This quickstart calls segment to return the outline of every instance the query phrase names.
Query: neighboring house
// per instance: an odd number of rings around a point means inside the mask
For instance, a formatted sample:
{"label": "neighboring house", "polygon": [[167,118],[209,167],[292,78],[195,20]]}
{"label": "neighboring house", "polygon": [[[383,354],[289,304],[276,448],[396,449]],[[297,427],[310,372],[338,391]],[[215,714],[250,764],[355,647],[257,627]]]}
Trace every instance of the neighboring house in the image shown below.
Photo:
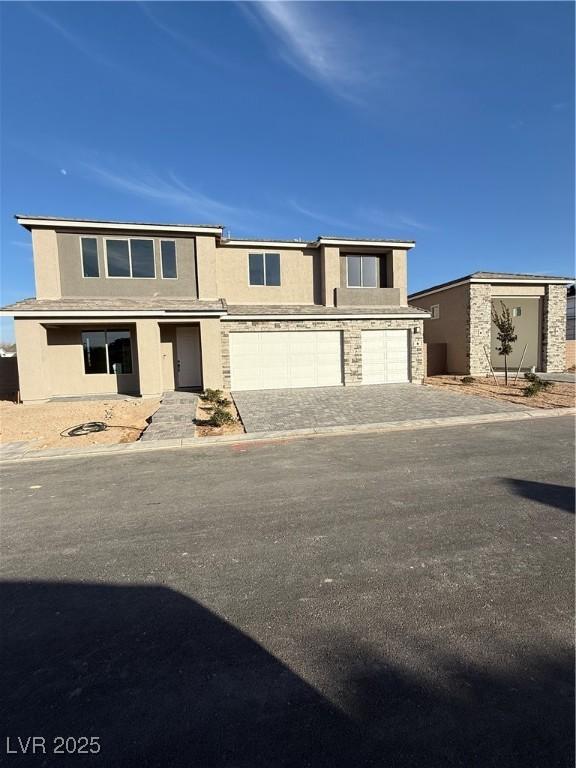
{"label": "neighboring house", "polygon": [[171,225],[17,216],[18,222],[32,233],[37,296],[3,308],[3,314],[14,316],[22,401],[39,401],[58,396],[130,393],[153,397],[177,388],[264,389],[397,382],[421,382],[423,375],[423,321],[429,314],[407,303],[407,255],[414,241],[320,237],[313,242],[228,239],[220,226]]}
{"label": "neighboring house", "polygon": [[545,372],[563,371],[565,367],[566,334],[566,287],[573,279],[545,275],[515,274],[492,272],[477,272],[412,294],[408,298],[411,305],[429,311],[431,317],[425,321],[424,340],[429,345],[441,343],[446,345],[446,373],[477,375],[490,373],[489,359],[494,369],[503,369],[503,359],[497,352],[496,329],[491,318],[493,306],[500,312],[502,302],[510,308],[518,338],[513,347],[513,352],[508,361],[509,367],[519,366],[523,352],[526,347],[522,368],[527,369],[532,367]]}

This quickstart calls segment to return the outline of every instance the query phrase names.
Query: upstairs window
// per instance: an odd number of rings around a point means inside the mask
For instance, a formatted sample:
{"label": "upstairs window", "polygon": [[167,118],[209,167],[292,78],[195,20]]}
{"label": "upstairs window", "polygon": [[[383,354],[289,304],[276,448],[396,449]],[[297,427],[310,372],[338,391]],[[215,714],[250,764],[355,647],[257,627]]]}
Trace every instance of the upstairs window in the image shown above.
{"label": "upstairs window", "polygon": [[440,317],[440,306],[439,304],[435,304],[430,306],[431,319],[439,319]]}
{"label": "upstairs window", "polygon": [[280,277],[280,255],[277,253],[251,253],[249,256],[249,283],[253,286],[280,286],[281,282]]}
{"label": "upstairs window", "polygon": [[155,278],[154,247],[153,239],[106,239],[107,275],[111,277]]}
{"label": "upstairs window", "polygon": [[364,287],[375,288],[379,286],[379,256],[351,255],[347,257],[347,283],[348,287]]}
{"label": "upstairs window", "polygon": [[82,339],[85,374],[128,374],[132,373],[131,333],[127,330],[91,330],[82,332]]}
{"label": "upstairs window", "polygon": [[173,279],[177,278],[176,246],[175,241],[162,240],[161,243],[161,254],[162,278],[168,278]]}
{"label": "upstairs window", "polygon": [[82,262],[83,276],[87,278],[94,277],[99,277],[99,269],[97,243],[97,238],[81,238],[81,246]]}

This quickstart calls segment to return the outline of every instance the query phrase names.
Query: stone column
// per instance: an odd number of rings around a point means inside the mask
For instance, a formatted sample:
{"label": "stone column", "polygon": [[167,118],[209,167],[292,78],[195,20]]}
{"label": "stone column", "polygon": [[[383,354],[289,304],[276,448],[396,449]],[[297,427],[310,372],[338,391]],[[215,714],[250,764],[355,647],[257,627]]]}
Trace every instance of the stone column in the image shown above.
{"label": "stone column", "polygon": [[362,356],[361,333],[360,328],[352,327],[350,323],[350,327],[346,327],[343,331],[343,345],[344,385],[348,385],[362,384]]}
{"label": "stone column", "polygon": [[543,302],[542,333],[542,368],[544,372],[560,372],[565,369],[566,359],[566,306],[567,298],[565,285],[547,285]]}
{"label": "stone column", "polygon": [[51,385],[51,374],[49,364],[47,344],[47,331],[38,321],[24,319],[14,321],[15,337],[17,349],[17,357],[20,397],[23,402],[45,401],[52,396]]}
{"label": "stone column", "polygon": [[466,333],[468,365],[467,374],[481,376],[490,374],[490,367],[486,355],[485,348],[490,357],[491,343],[491,309],[492,305],[490,284],[478,283],[470,283],[469,288],[469,301]]}
{"label": "stone column", "polygon": [[162,394],[162,366],[160,332],[160,327],[158,321],[154,319],[139,319],[136,324],[136,332],[140,393],[142,397],[155,397]]}
{"label": "stone column", "polygon": [[423,320],[415,320],[412,329],[408,331],[410,335],[410,378],[412,383],[422,383],[425,374],[424,348],[423,337]]}

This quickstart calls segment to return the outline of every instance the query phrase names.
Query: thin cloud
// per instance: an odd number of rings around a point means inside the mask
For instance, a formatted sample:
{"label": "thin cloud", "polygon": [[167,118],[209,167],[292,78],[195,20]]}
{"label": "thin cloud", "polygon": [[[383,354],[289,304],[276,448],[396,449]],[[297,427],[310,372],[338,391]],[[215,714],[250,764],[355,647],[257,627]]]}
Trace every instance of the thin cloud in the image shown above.
{"label": "thin cloud", "polygon": [[29,11],[56,32],[73,47],[87,57],[100,66],[104,66],[109,67],[113,66],[109,59],[94,50],[86,39],[79,35],[73,30],[39,8],[37,4],[32,5],[28,3],[27,7]]}
{"label": "thin cloud", "polygon": [[19,248],[26,249],[30,249],[32,244],[31,241],[24,241],[16,240],[10,242],[10,245]]}
{"label": "thin cloud", "polygon": [[257,216],[253,211],[219,201],[187,185],[172,172],[163,177],[146,169],[137,168],[130,172],[121,173],[108,167],[91,163],[81,163],[81,167],[86,174],[100,184],[137,197],[155,201],[180,210],[188,216],[192,216],[207,223],[232,224],[237,228],[244,229],[247,222],[253,221]]}
{"label": "thin cloud", "polygon": [[403,213],[381,210],[374,208],[365,208],[358,211],[358,217],[365,221],[373,226],[375,225],[392,230],[405,231],[410,230],[431,231],[435,228],[409,215]]}
{"label": "thin cloud", "polygon": [[288,202],[294,210],[306,217],[331,227],[336,227],[335,232],[341,232],[345,230],[352,231],[358,231],[358,226],[345,221],[336,217],[333,217],[307,208],[292,200]]}
{"label": "thin cloud", "polygon": [[335,19],[333,7],[329,13],[321,9],[322,3],[278,2],[258,2],[240,6],[253,21],[263,24],[267,31],[271,30],[281,43],[279,54],[284,61],[304,76],[328,88],[340,96],[353,100],[361,100],[356,89],[372,80],[372,75],[363,58],[361,49],[356,43],[351,29],[341,29]]}
{"label": "thin cloud", "polygon": [[152,25],[176,42],[182,47],[203,59],[213,65],[222,66],[224,62],[221,51],[217,54],[207,47],[202,45],[188,35],[175,29],[167,24],[150,10],[150,4],[145,2],[138,2],[138,6],[143,14]]}

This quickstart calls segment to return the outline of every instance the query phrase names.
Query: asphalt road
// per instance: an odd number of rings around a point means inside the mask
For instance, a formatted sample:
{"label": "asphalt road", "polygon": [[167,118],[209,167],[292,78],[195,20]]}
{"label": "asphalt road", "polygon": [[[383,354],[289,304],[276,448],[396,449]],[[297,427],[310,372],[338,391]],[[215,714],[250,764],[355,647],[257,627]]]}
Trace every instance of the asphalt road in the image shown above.
{"label": "asphalt road", "polygon": [[[192,768],[362,767],[568,768],[573,766],[573,424],[569,417],[457,428],[330,438],[29,463],[2,468],[2,627],[4,730],[9,737],[44,736],[46,754],[5,757],[4,765],[169,766]],[[99,737],[100,753],[89,755],[54,755],[54,736]],[[85,742],[67,742],[73,751]]]}

